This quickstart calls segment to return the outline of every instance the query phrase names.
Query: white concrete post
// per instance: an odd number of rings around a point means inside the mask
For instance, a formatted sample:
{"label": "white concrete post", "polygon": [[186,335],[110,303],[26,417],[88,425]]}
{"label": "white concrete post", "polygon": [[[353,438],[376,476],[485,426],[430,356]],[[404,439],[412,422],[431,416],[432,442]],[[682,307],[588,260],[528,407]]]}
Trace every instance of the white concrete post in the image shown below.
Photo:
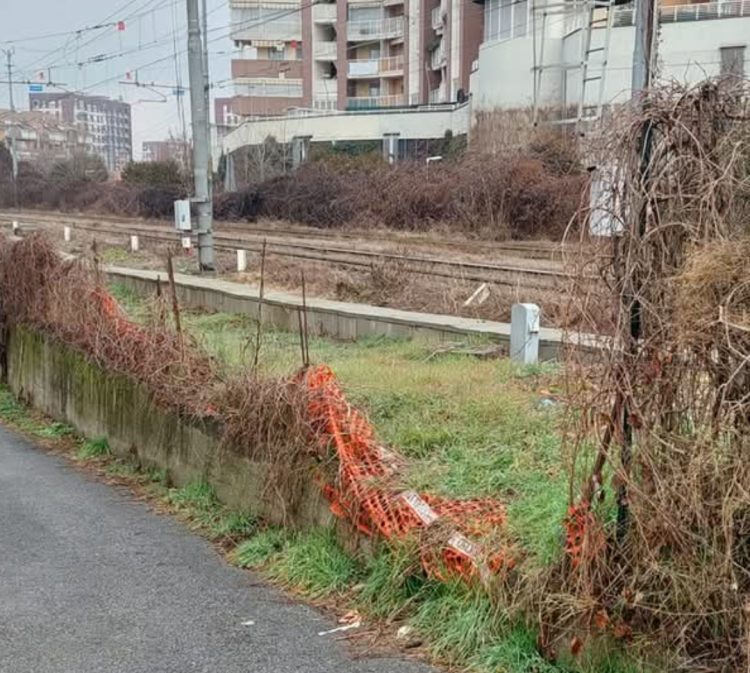
{"label": "white concrete post", "polygon": [[539,356],[540,308],[534,304],[514,304],[512,308],[510,355],[512,360],[524,364],[537,364]]}
{"label": "white concrete post", "polygon": [[247,250],[237,249],[237,272],[245,272],[247,269]]}
{"label": "white concrete post", "polygon": [[72,238],[72,234],[71,227],[67,226],[64,226],[64,241],[66,242],[70,242]]}
{"label": "white concrete post", "polygon": [[130,238],[130,246],[131,252],[138,252],[139,250],[139,239],[137,235],[131,235]]}
{"label": "white concrete post", "polygon": [[182,243],[182,247],[186,250],[190,250],[192,247],[192,240],[190,236],[184,236],[186,237],[182,237],[181,241]]}
{"label": "white concrete post", "polygon": [[12,222],[12,230],[13,234],[16,234],[19,228],[19,224],[18,221],[14,220]]}

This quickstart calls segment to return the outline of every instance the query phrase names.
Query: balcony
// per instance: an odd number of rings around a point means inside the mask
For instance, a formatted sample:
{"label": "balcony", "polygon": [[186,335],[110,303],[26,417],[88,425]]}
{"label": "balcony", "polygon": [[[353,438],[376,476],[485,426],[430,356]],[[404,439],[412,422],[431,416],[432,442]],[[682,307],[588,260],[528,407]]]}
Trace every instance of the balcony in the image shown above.
{"label": "balcony", "polygon": [[347,110],[363,110],[383,108],[396,107],[405,105],[405,96],[402,94],[388,95],[364,97],[351,97],[347,98]]}
{"label": "balcony", "polygon": [[442,32],[443,28],[443,18],[444,14],[442,6],[438,6],[433,9],[431,13],[431,21],[432,29],[437,32]]}
{"label": "balcony", "polygon": [[313,90],[313,102],[312,107],[317,110],[333,110],[337,108],[338,94],[338,86],[336,78],[329,80],[315,80]]}
{"label": "balcony", "polygon": [[[724,0],[720,2],[708,2],[682,5],[666,6],[660,7],[660,23],[670,23],[730,18],[750,17],[750,0]],[[616,9],[613,24],[617,26],[633,26],[635,11],[633,5]]]}
{"label": "balcony", "polygon": [[331,99],[336,100],[338,96],[338,81],[335,77],[330,79],[316,79],[313,83],[313,99]]}
{"label": "balcony", "polygon": [[336,3],[315,3],[312,8],[313,22],[315,23],[332,24],[337,22],[337,7]]}
{"label": "balcony", "polygon": [[315,60],[334,61],[337,59],[337,42],[324,42],[316,42],[314,46],[313,52]]}
{"label": "balcony", "polygon": [[432,70],[439,70],[447,65],[447,57],[441,43],[441,45],[437,48],[430,52],[430,66]]}
{"label": "balcony", "polygon": [[290,61],[286,60],[246,59],[234,59],[231,63],[232,78],[282,78],[301,79],[303,75],[303,62],[299,60]]}
{"label": "balcony", "polygon": [[430,90],[429,95],[429,104],[438,104],[447,102],[447,98],[446,91],[445,87],[442,85],[436,89]]}
{"label": "balcony", "polygon": [[394,76],[399,76],[403,74],[404,64],[404,59],[402,55],[374,59],[349,60],[348,64],[348,77],[353,79]]}
{"label": "balcony", "polygon": [[230,10],[230,36],[233,41],[247,42],[256,40],[269,41],[283,41],[302,40],[302,28],[300,16],[296,14],[291,14],[284,9],[264,8],[261,13],[255,7],[234,7]]}
{"label": "balcony", "polygon": [[301,80],[282,79],[246,78],[238,78],[234,80],[235,96],[270,98],[278,97],[281,98],[301,98],[303,94],[302,84]]}
{"label": "balcony", "polygon": [[354,21],[347,22],[347,36],[350,41],[355,41],[377,39],[391,39],[403,37],[404,33],[404,17],[400,16],[376,20]]}

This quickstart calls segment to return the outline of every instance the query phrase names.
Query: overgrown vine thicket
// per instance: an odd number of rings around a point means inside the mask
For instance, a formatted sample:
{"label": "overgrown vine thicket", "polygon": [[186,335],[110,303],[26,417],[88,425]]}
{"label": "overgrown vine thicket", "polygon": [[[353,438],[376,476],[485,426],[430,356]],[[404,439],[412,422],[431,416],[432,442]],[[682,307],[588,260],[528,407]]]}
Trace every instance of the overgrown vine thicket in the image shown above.
{"label": "overgrown vine thicket", "polygon": [[[750,122],[747,85],[715,80],[688,90],[680,88],[657,90],[645,100],[642,112],[629,114],[602,139],[601,162],[613,168],[610,193],[603,204],[623,230],[613,242],[615,254],[602,270],[616,340],[596,365],[570,362],[572,422],[570,435],[572,492],[577,495],[568,523],[568,559],[543,600],[545,623],[589,629],[652,645],[668,670],[737,671],[750,667],[750,271]],[[588,378],[583,385],[577,377],[584,370]]]}

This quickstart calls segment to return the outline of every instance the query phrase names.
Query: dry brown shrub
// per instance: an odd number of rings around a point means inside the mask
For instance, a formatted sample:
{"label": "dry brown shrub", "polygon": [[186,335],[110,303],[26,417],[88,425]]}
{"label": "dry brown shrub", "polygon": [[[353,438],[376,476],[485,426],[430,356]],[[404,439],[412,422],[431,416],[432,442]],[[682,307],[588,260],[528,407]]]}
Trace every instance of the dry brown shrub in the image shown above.
{"label": "dry brown shrub", "polygon": [[267,470],[263,496],[279,505],[285,521],[292,521],[301,504],[300,499],[313,479],[312,470],[330,457],[319,455],[308,419],[309,393],[297,378],[286,379],[262,378],[254,371],[235,377],[226,384],[217,398],[216,405],[220,409],[225,428],[222,440],[222,448],[265,465]]}
{"label": "dry brown shrub", "polygon": [[[641,113],[624,110],[618,124],[601,138],[610,151],[601,155],[616,169],[608,208],[624,227],[601,278],[609,290],[609,318],[615,337],[594,364],[569,361],[571,415],[568,446],[572,459],[571,483],[576,515],[587,512],[593,516],[581,531],[568,530],[577,552],[549,574],[542,603],[545,631],[568,628],[605,632],[638,643],[667,670],[734,672],[750,667],[750,544],[750,351],[748,274],[750,242],[746,234],[750,140],[747,85],[731,88],[723,82],[707,82],[693,89],[665,88],[650,93]],[[640,143],[645,131],[652,138],[648,153]],[[588,324],[601,322],[601,315],[591,315]]]}
{"label": "dry brown shrub", "polygon": [[[559,131],[524,128],[520,122],[498,142],[475,142],[465,154],[428,166],[422,161],[404,161],[389,167],[375,155],[347,157],[335,155],[306,163],[293,172],[244,186],[240,191],[216,195],[215,211],[218,218],[252,220],[265,217],[325,228],[380,226],[405,231],[448,229],[490,239],[548,237],[558,239],[577,211],[587,186],[575,138]],[[23,166],[19,186],[20,206],[157,218],[171,218],[174,200],[185,195],[181,186],[55,181],[42,173]],[[12,207],[12,193],[8,176],[0,172],[0,206]]]}
{"label": "dry brown shrub", "polygon": [[217,383],[214,364],[209,357],[199,351],[186,335],[176,333],[165,325],[145,328],[130,324],[107,300],[109,296],[100,284],[97,271],[90,263],[83,261],[63,261],[46,238],[39,234],[33,234],[17,243],[4,242],[0,248],[0,297],[3,320],[9,325],[24,325],[42,330],[87,355],[93,362],[141,383],[152,393],[156,402],[170,408],[198,415],[205,415]]}

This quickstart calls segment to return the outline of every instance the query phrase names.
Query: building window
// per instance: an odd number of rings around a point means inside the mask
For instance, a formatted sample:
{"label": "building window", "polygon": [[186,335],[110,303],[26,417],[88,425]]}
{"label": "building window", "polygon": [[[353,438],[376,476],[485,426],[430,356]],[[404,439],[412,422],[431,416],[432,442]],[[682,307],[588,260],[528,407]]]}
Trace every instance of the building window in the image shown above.
{"label": "building window", "polygon": [[244,40],[280,40],[287,41],[301,37],[301,15],[298,5],[292,4],[265,5],[261,5],[241,7],[232,7],[231,12],[232,39],[236,42],[240,42]]}
{"label": "building window", "polygon": [[488,0],[485,4],[485,41],[502,40],[526,36],[528,32],[528,22],[529,5],[528,0]]}
{"label": "building window", "polygon": [[379,21],[382,17],[382,11],[381,7],[358,7],[349,5],[348,10],[348,20],[353,22],[368,21]]}
{"label": "building window", "polygon": [[720,74],[723,76],[729,76],[743,78],[745,71],[745,56],[746,46],[732,46],[730,47],[724,47],[720,48]]}

